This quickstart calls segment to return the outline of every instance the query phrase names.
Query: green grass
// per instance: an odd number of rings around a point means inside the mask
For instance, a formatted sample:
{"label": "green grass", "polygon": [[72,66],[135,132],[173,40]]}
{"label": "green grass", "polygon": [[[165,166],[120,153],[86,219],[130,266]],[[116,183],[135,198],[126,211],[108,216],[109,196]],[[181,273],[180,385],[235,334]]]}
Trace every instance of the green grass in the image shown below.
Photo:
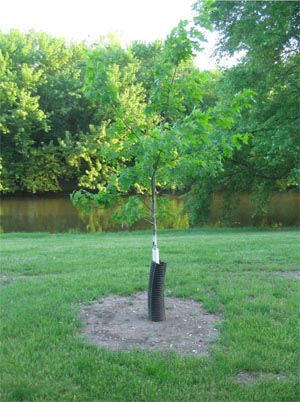
{"label": "green grass", "polygon": [[[174,353],[163,356],[158,353],[140,352],[113,352],[90,345],[77,336],[82,326],[77,316],[81,303],[88,303],[112,293],[122,295],[146,290],[151,254],[151,232],[91,234],[1,234],[1,355],[0,359],[1,401],[37,401],[41,402],[88,401],[195,401],[226,402],[241,401],[278,402],[299,401],[299,279],[281,275],[277,272],[299,270],[299,233],[295,230],[263,231],[253,230],[199,229],[163,231],[159,235],[161,258],[168,263],[166,282],[166,295],[182,297],[191,297],[202,302],[208,311],[222,313],[223,318],[218,327],[221,335],[212,345],[210,358],[182,357]],[[238,382],[237,378],[242,372],[257,377],[256,381]]]}

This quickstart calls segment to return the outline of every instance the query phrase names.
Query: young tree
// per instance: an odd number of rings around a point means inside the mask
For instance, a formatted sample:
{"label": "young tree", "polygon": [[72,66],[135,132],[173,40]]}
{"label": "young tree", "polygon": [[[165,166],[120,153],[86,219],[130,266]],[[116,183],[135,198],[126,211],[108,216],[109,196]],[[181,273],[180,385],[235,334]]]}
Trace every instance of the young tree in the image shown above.
{"label": "young tree", "polygon": [[101,150],[101,156],[109,168],[106,181],[99,186],[96,194],[81,190],[71,196],[75,205],[111,206],[116,203],[123,203],[123,208],[117,215],[130,225],[142,217],[147,218],[150,209],[150,221],[153,229],[152,242],[152,257],[148,293],[149,318],[157,321],[165,319],[163,291],[164,273],[167,265],[160,260],[157,236],[157,195],[167,189],[184,188],[187,176],[191,178],[197,176],[199,169],[208,169],[212,171],[220,168],[224,151],[228,153],[236,145],[246,140],[246,136],[227,137],[228,131],[234,121],[234,115],[240,112],[242,105],[248,104],[250,94],[240,94],[225,106],[218,105],[203,112],[200,107],[204,75],[194,68],[192,63],[194,51],[198,48],[198,38],[195,31],[188,28],[188,21],[182,21],[168,36],[155,65],[152,86],[147,82],[147,92],[142,82],[137,79],[141,63],[129,48],[121,57],[115,58],[108,64],[109,55],[114,53],[121,54],[120,49],[111,49],[116,44],[95,50],[90,54],[87,75],[87,89],[91,97],[106,105],[111,111],[109,120],[104,121],[101,129],[104,143]]}

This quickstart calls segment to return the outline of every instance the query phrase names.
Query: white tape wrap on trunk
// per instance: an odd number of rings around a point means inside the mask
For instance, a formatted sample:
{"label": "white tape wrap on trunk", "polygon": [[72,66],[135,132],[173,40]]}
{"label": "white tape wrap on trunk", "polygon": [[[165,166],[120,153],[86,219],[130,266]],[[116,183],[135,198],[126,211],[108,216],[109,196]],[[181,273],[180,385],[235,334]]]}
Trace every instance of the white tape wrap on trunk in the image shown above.
{"label": "white tape wrap on trunk", "polygon": [[159,250],[156,246],[156,248],[153,248],[152,251],[152,259],[155,263],[159,264],[160,263],[159,258]]}

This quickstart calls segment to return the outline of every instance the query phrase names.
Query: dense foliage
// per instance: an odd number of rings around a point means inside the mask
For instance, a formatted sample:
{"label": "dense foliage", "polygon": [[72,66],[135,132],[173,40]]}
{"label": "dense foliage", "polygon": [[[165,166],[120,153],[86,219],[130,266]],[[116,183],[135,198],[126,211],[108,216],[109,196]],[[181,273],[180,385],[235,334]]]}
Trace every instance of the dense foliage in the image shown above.
{"label": "dense foliage", "polygon": [[[195,20],[192,26],[182,21],[166,40],[147,44],[134,41],[126,50],[113,38],[89,46],[84,43],[70,44],[43,33],[12,31],[8,34],[0,33],[0,122],[1,152],[0,167],[2,192],[11,193],[18,191],[35,192],[58,191],[68,182],[94,192],[102,192],[101,203],[108,187],[115,194],[143,195],[150,192],[148,176],[159,161],[158,190],[181,190],[186,191],[194,222],[204,222],[213,194],[225,190],[227,212],[233,193],[252,192],[261,211],[273,191],[292,189],[298,185],[299,173],[299,3],[270,1],[198,1],[194,4]],[[199,44],[201,33],[195,29],[211,26],[219,32],[218,56],[239,56],[239,61],[234,67],[220,71],[200,72],[193,63],[193,54]],[[250,104],[248,100],[255,91],[255,103]],[[132,204],[132,211],[138,211],[137,201]]]}
{"label": "dense foliage", "polygon": [[88,129],[89,125],[93,120],[93,109],[91,104],[84,95],[83,87],[84,79],[84,68],[86,57],[86,50],[83,45],[73,45],[67,46],[64,40],[53,38],[43,33],[34,33],[22,34],[17,31],[12,31],[8,34],[0,34],[0,99],[1,117],[0,126],[2,161],[3,165],[1,187],[5,192],[26,191],[30,192],[43,191],[54,191],[60,189],[59,180],[74,177],[77,172],[68,166],[66,155],[59,144],[60,138],[64,138],[66,134],[77,137],[80,132]]}
{"label": "dense foliage", "polygon": [[232,155],[233,149],[247,142],[248,136],[230,130],[243,108],[248,107],[253,92],[244,90],[232,96],[227,100],[216,101],[212,107],[202,107],[203,93],[207,76],[194,67],[192,62],[194,51],[198,49],[202,35],[195,30],[191,31],[186,21],[182,21],[168,36],[153,60],[152,71],[146,78],[139,74],[144,62],[136,57],[137,49],[145,50],[136,43],[134,49],[135,53],[130,49],[124,52],[122,57],[112,59],[109,57],[117,48],[108,46],[93,50],[89,55],[87,74],[87,88],[90,97],[101,104],[105,104],[109,110],[110,119],[103,122],[101,131],[102,139],[102,148],[98,154],[102,165],[104,160],[108,168],[105,178],[95,186],[96,174],[92,176],[88,187],[97,188],[97,192],[78,191],[73,197],[74,204],[89,208],[91,204],[98,206],[112,206],[115,202],[123,204],[119,217],[130,225],[142,217],[148,217],[154,228],[154,235],[156,239],[156,198],[158,193],[171,190],[186,189],[189,182],[194,181],[202,171],[214,174],[221,168],[224,155]]}
{"label": "dense foliage", "polygon": [[235,129],[250,135],[247,145],[235,150],[233,155],[226,159],[223,172],[216,177],[209,175],[202,176],[192,189],[193,196],[192,204],[198,208],[194,220],[203,221],[213,193],[219,191],[227,191],[227,210],[232,195],[241,192],[251,192],[257,204],[259,214],[264,209],[272,192],[294,188],[299,184],[299,113],[300,109],[299,96],[300,83],[299,60],[300,7],[298,2],[268,1],[218,1],[212,4],[200,1],[195,6],[200,13],[209,12],[212,23],[219,34],[219,41],[217,51],[220,57],[227,56],[237,56],[240,61],[236,66],[224,71],[215,93],[220,97],[227,97],[245,87],[256,91],[256,101],[237,123]]}

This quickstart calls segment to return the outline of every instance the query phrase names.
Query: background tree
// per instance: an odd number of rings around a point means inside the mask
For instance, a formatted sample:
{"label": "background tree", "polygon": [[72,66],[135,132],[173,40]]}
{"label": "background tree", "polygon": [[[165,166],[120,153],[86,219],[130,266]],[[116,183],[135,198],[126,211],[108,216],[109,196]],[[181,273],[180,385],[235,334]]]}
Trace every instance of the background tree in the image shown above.
{"label": "background tree", "polygon": [[217,95],[220,100],[245,88],[250,88],[256,92],[256,103],[241,118],[234,127],[236,131],[249,134],[249,142],[235,151],[225,162],[223,171],[215,177],[204,174],[193,189],[194,205],[198,204],[198,212],[194,211],[195,221],[203,222],[204,217],[201,211],[210,203],[213,193],[225,190],[227,201],[234,194],[241,192],[252,193],[260,213],[264,211],[273,191],[292,189],[299,185],[299,52],[299,41],[300,15],[298,2],[284,1],[224,1],[208,2],[199,1],[194,5],[200,19],[202,15],[209,14],[212,24],[219,34],[219,42],[216,50],[220,57],[239,55],[240,61],[236,66],[225,71],[218,84]]}
{"label": "background tree", "polygon": [[60,179],[68,180],[81,172],[69,164],[65,154],[65,148],[59,144],[68,131],[68,139],[72,138],[74,144],[81,132],[87,132],[90,124],[97,120],[94,107],[84,94],[84,83],[86,52],[86,47],[82,44],[71,45],[67,46],[64,40],[53,38],[46,34],[31,32],[27,34],[23,34],[17,31],[12,31],[8,34],[0,34],[0,96],[1,118],[0,130],[2,159],[3,160],[2,183],[3,191],[9,192],[20,191],[55,191],[60,189]]}
{"label": "background tree", "polygon": [[[31,154],[33,145],[40,132],[47,132],[49,128],[46,115],[43,110],[39,107],[39,97],[37,93],[37,89],[41,78],[41,72],[25,61],[31,57],[30,52],[30,48],[25,37],[17,32],[12,32],[10,36],[1,35],[0,58],[1,73],[0,90],[1,124],[0,126],[3,167],[2,175],[3,179],[3,188],[13,191],[19,188],[20,183],[20,179],[30,166]],[[29,177],[25,173],[24,177],[25,181]]]}

